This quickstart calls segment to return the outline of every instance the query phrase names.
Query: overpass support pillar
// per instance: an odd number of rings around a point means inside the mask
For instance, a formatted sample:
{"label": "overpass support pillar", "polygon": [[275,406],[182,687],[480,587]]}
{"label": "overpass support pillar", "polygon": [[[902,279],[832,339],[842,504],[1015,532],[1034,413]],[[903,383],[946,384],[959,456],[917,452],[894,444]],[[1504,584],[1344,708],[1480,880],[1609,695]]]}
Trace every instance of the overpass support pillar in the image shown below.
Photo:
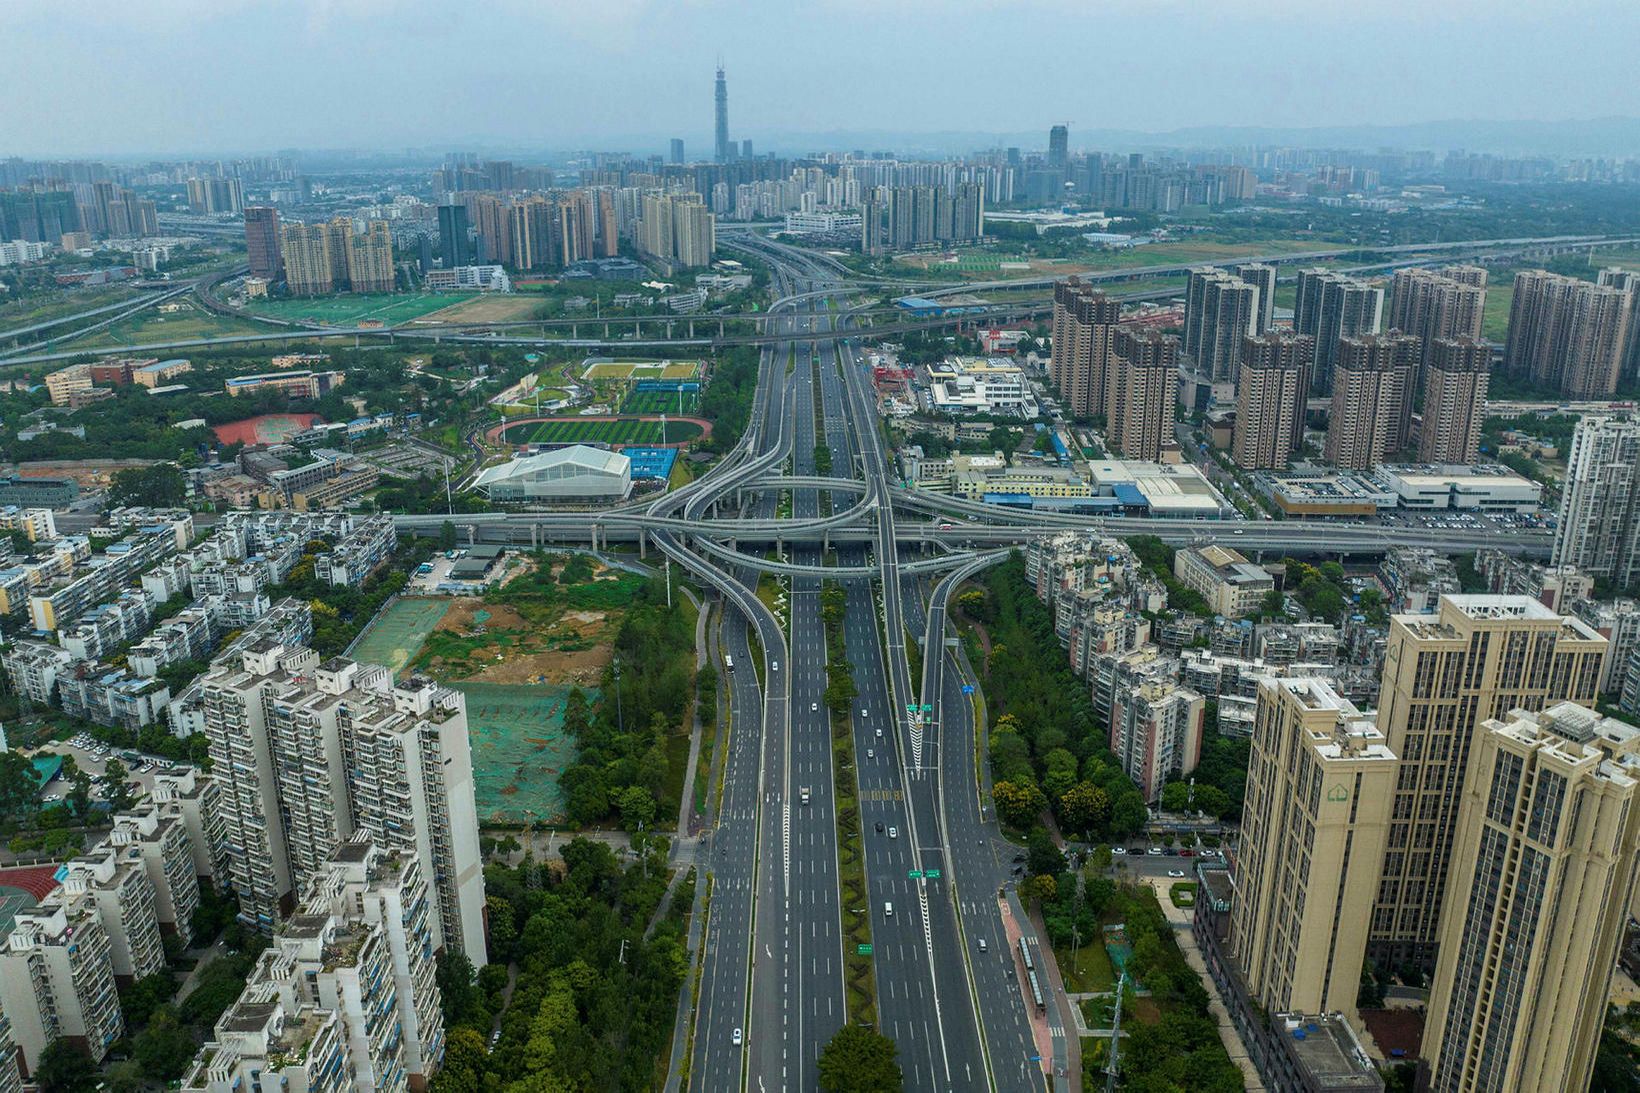
{"label": "overpass support pillar", "polygon": [[784,547],[783,538],[776,537],[776,550],[777,554],[784,554]]}
{"label": "overpass support pillar", "polygon": [[607,341],[610,337],[610,325],[607,321],[604,325],[604,337]]}
{"label": "overpass support pillar", "polygon": [[688,322],[688,336],[692,341],[695,337],[694,328],[694,323],[691,318]]}
{"label": "overpass support pillar", "polygon": [[647,530],[640,528],[639,537],[639,553],[640,559],[647,559]]}
{"label": "overpass support pillar", "polygon": [[530,526],[531,540],[531,544],[532,550],[538,550],[540,546],[540,524],[532,522]]}
{"label": "overpass support pillar", "polygon": [[719,327],[718,334],[720,340],[725,336],[725,325],[724,320],[720,319],[719,322]]}
{"label": "overpass support pillar", "polygon": [[578,324],[572,323],[571,329],[572,339],[578,339]]}
{"label": "overpass support pillar", "polygon": [[476,525],[469,522],[466,526],[468,542],[469,547],[473,546],[476,542]]}
{"label": "overpass support pillar", "polygon": [[828,552],[831,550],[829,538],[829,528],[823,532],[822,546],[823,553]]}

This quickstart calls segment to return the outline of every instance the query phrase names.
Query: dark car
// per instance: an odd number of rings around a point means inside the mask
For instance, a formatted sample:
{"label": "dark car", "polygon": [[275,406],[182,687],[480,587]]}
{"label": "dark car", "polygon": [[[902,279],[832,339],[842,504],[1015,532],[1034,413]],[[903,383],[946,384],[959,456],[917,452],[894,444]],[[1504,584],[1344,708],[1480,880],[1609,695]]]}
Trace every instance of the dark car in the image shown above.
{"label": "dark car", "polygon": [[882,833],[884,829],[884,825],[880,820],[874,824],[874,829],[876,833]]}

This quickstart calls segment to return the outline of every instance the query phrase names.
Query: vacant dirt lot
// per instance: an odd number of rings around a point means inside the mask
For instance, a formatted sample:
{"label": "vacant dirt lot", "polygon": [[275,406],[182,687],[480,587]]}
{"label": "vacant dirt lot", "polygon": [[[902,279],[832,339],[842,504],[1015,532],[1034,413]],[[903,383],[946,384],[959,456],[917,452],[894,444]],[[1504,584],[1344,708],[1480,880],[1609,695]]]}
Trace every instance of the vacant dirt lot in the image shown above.
{"label": "vacant dirt lot", "polygon": [[600,682],[603,670],[609,663],[613,626],[603,611],[572,611],[542,629],[534,628],[510,606],[486,604],[477,598],[454,599],[435,630],[470,637],[481,633],[511,638],[512,644],[503,651],[492,646],[477,658],[489,662],[480,671],[463,673],[460,681],[505,684],[552,683],[573,686],[595,686]]}
{"label": "vacant dirt lot", "polygon": [[504,322],[535,318],[542,303],[541,299],[520,295],[491,294],[475,297],[432,312],[422,317],[421,322],[462,323]]}

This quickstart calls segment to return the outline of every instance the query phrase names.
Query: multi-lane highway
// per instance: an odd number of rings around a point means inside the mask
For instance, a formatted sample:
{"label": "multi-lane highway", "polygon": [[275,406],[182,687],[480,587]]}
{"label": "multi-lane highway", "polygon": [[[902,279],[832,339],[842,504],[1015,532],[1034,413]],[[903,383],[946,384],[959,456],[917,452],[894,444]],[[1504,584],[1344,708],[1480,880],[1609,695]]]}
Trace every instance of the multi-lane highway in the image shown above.
{"label": "multi-lane highway", "polygon": [[[864,914],[869,920],[876,1026],[896,1043],[908,1090],[1069,1089],[1068,1039],[1052,1003],[1042,1013],[1024,996],[1010,940],[1030,931],[1004,900],[1015,852],[997,833],[984,788],[973,687],[947,640],[946,606],[959,584],[1002,556],[999,549],[1065,528],[1159,535],[1175,543],[1217,538],[1248,550],[1348,554],[1404,543],[1450,549],[1494,544],[1529,554],[1547,549],[1543,536],[1460,542],[1454,532],[1381,524],[1126,519],[1010,511],[899,487],[888,463],[866,370],[847,331],[848,312],[831,307],[839,271],[809,254],[764,241],[746,241],[770,262],[779,298],[763,321],[763,333],[780,336],[764,349],[752,414],[742,439],[709,474],[672,493],[595,513],[484,514],[453,519],[470,540],[529,543],[634,541],[679,563],[726,605],[718,647],[729,712],[718,815],[701,843],[711,894],[690,1053],[689,1089],[738,1093],[816,1090],[820,1053],[843,1023],[865,1017],[846,982],[854,941],[844,936],[845,915]],[[853,749],[837,749],[827,702],[828,664],[822,593],[834,580],[844,591],[843,647],[857,692],[845,715]],[[839,867],[839,784],[856,793],[867,906],[844,908]],[[400,517],[407,529],[444,518]],[[944,571],[929,587],[921,576],[933,566]],[[831,467],[816,466],[823,446]]]}

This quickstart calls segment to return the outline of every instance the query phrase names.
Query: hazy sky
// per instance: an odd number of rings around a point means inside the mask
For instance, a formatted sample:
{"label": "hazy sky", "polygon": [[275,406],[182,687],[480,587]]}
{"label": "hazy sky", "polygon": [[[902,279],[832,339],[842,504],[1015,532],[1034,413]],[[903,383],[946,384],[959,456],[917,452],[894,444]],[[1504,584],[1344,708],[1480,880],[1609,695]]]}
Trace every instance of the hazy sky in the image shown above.
{"label": "hazy sky", "polygon": [[721,53],[729,73],[732,135],[779,147],[778,135],[851,131],[1016,133],[1070,121],[1074,148],[1078,127],[1160,131],[1199,125],[1309,126],[1450,119],[1537,120],[1640,115],[1640,82],[1632,78],[1640,30],[1639,0],[647,0],[0,0],[0,156],[237,152],[288,148],[516,147],[662,149],[655,143],[680,135],[697,151],[710,146],[713,63]]}

